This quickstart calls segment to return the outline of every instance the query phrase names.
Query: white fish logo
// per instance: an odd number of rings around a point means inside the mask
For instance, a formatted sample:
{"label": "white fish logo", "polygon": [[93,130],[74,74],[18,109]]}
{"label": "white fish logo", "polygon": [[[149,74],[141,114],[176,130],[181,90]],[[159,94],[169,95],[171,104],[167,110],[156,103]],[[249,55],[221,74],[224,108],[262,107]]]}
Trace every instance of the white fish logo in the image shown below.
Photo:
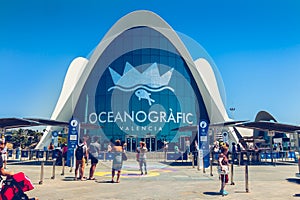
{"label": "white fish logo", "polygon": [[172,75],[174,68],[169,69],[168,71],[161,75],[158,68],[158,64],[156,63],[151,64],[145,71],[141,72],[134,67],[128,62],[126,62],[123,74],[122,76],[117,72],[111,68],[109,68],[110,73],[113,81],[115,85],[109,88],[108,87],[108,91],[115,89],[122,90],[120,91],[128,92],[135,91],[135,94],[138,98],[140,102],[143,98],[147,100],[150,106],[156,101],[149,96],[152,94],[146,91],[155,92],[159,92],[167,89],[174,92],[174,89],[168,85]]}
{"label": "white fish logo", "polygon": [[151,93],[148,93],[146,90],[142,89],[138,89],[135,93],[135,94],[138,98],[139,100],[144,99],[148,100],[149,106],[150,106],[153,104],[151,103],[156,101],[150,97]]}

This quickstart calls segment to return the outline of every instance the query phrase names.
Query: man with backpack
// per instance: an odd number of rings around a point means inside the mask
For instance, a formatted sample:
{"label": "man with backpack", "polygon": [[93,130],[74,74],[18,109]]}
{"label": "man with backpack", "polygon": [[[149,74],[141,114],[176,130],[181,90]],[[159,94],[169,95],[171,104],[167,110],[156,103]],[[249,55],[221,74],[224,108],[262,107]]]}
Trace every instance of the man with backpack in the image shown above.
{"label": "man with backpack", "polygon": [[[80,139],[79,143],[76,148],[75,153],[76,162],[75,169],[75,180],[79,179],[83,181],[84,180],[86,180],[86,177],[84,177],[84,170],[85,166],[88,156],[87,145],[84,143],[83,143],[81,139]],[[79,171],[79,178],[78,175],[78,169]]]}

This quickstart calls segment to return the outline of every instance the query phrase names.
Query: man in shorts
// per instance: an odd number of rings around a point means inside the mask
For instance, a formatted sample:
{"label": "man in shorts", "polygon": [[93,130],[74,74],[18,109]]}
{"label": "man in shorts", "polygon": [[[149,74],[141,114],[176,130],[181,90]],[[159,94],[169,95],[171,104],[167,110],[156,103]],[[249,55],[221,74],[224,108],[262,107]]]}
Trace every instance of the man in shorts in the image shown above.
{"label": "man in shorts", "polygon": [[75,180],[77,180],[78,178],[78,170],[79,172],[79,179],[82,180],[82,181],[87,179],[84,176],[84,170],[86,162],[86,158],[88,158],[87,147],[82,141],[80,138],[80,141],[75,151],[76,164],[75,169]]}
{"label": "man in shorts", "polygon": [[96,136],[93,137],[93,141],[94,142],[90,143],[89,150],[89,156],[91,160],[91,165],[90,169],[89,176],[88,180],[95,180],[94,174],[96,167],[96,166],[98,162],[98,158],[101,148],[101,146],[98,141],[99,138]]}

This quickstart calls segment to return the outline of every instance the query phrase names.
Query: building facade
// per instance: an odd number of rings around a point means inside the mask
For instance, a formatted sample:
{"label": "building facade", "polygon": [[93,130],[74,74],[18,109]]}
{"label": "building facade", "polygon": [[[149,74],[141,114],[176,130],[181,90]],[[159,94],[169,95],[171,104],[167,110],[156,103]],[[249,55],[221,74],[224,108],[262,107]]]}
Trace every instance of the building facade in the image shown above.
{"label": "building facade", "polygon": [[[98,129],[81,130],[80,137],[87,135],[96,135],[101,137],[101,143],[105,144],[116,139],[120,139],[128,144],[128,150],[133,151],[140,140],[146,141],[148,148],[153,151],[160,150],[165,141],[184,149],[185,141],[193,142],[195,135],[190,131],[182,132],[177,129],[180,127],[197,125],[201,119],[213,123],[227,121],[228,118],[220,92],[220,87],[216,75],[213,62],[202,48],[199,57],[193,58],[181,38],[164,20],[154,13],[149,11],[135,11],[121,18],[109,31],[98,45],[89,59],[83,58],[76,58],[71,64],[66,76],[61,94],[51,118],[55,120],[68,121],[73,117],[86,124],[99,125]],[[41,148],[50,142],[50,134],[45,134],[37,148]],[[233,132],[230,138],[236,142],[236,137]]]}

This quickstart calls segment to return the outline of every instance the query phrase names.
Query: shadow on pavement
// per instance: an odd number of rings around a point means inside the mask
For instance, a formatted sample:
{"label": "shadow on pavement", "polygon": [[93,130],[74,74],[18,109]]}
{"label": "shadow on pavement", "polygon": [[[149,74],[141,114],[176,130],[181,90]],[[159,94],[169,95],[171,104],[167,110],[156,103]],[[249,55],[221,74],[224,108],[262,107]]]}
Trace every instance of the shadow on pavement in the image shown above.
{"label": "shadow on pavement", "polygon": [[219,196],[222,194],[219,192],[205,192],[202,194],[206,195],[215,196]]}
{"label": "shadow on pavement", "polygon": [[171,166],[192,166],[192,163],[190,162],[183,162],[180,161],[176,162],[160,162],[160,163]]}
{"label": "shadow on pavement", "polygon": [[108,183],[112,184],[112,182],[110,181],[94,181],[97,183]]}
{"label": "shadow on pavement", "polygon": [[289,182],[296,183],[296,184],[300,184],[300,179],[296,178],[287,178],[286,180]]}
{"label": "shadow on pavement", "polygon": [[64,177],[63,181],[78,181],[73,178],[75,177]]}
{"label": "shadow on pavement", "polygon": [[235,193],[247,193],[249,192],[243,191],[235,191]]}

